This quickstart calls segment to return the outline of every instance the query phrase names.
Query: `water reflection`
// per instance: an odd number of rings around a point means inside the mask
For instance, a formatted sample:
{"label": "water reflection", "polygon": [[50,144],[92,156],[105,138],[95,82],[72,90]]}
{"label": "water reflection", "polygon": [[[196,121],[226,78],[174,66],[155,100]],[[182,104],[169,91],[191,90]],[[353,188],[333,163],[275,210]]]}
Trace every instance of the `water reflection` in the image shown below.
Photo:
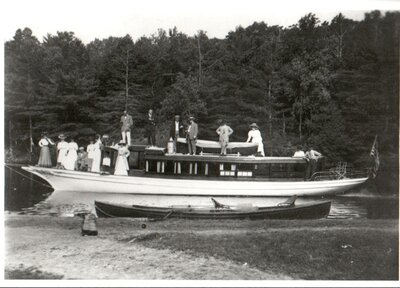
{"label": "water reflection", "polygon": [[[19,211],[23,210],[27,213],[36,214],[47,214],[61,216],[73,216],[75,211],[84,209],[94,211],[93,204],[95,200],[112,202],[117,203],[160,206],[166,206],[179,204],[194,205],[212,205],[211,197],[187,197],[183,203],[182,198],[175,196],[146,196],[130,194],[98,193],[94,193],[70,191],[53,191],[48,187],[48,183],[37,177],[17,167],[10,167],[13,169],[5,169],[5,210],[14,211]],[[367,191],[360,192],[327,198],[314,197],[310,198],[298,198],[296,203],[306,203],[314,201],[326,200],[330,200],[332,204],[328,219],[380,218],[385,213],[392,211],[391,213],[382,218],[398,218],[398,203],[394,199],[387,201],[373,199],[364,196],[372,195]],[[286,200],[288,198],[279,197],[257,198],[233,198],[213,197],[223,204],[232,205],[250,203],[256,206],[268,206],[275,205]]]}

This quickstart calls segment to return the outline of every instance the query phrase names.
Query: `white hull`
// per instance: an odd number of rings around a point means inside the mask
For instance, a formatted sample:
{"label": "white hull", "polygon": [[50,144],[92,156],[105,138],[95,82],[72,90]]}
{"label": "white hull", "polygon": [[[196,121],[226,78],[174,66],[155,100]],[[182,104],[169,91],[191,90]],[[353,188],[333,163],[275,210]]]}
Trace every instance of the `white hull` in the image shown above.
{"label": "white hull", "polygon": [[103,175],[96,173],[63,170],[30,166],[22,168],[46,180],[56,191],[70,191],[104,193],[132,194],[143,195],[163,195],[186,196],[247,197],[274,197],[298,195],[299,196],[319,196],[340,194],[365,182],[369,178],[362,178],[320,181],[265,181],[243,180],[216,180],[206,179],[202,180],[147,177],[133,176],[125,176]]}

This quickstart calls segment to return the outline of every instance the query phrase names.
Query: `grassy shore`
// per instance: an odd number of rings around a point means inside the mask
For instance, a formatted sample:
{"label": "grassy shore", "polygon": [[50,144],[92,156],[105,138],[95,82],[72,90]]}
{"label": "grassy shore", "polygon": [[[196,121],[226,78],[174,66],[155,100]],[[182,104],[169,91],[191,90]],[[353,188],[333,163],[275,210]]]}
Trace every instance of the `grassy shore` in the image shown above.
{"label": "grassy shore", "polygon": [[9,279],[85,279],[208,280],[222,279],[227,280],[287,280],[296,279],[319,280],[398,280],[398,220],[381,220],[359,219],[334,220],[330,219],[289,221],[278,220],[208,221],[170,220],[154,222],[143,219],[97,219],[99,235],[82,237],[80,233],[81,218],[64,218],[60,217],[5,214],[6,247],[5,276]]}

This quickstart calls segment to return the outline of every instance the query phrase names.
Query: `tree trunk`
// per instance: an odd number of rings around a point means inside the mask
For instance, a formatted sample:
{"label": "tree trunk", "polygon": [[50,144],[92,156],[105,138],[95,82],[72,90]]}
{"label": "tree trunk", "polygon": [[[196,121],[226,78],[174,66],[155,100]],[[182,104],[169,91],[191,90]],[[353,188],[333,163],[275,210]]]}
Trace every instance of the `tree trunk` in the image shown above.
{"label": "tree trunk", "polygon": [[283,126],[282,128],[283,136],[286,137],[286,123],[285,114],[286,113],[282,112],[283,120]]}
{"label": "tree trunk", "polygon": [[[269,79],[268,84],[268,118],[268,122],[269,128],[268,126],[269,132],[268,130],[269,139],[272,139],[272,118],[271,95],[271,82]],[[270,156],[272,156],[272,145],[270,148]]]}
{"label": "tree trunk", "polygon": [[301,141],[302,137],[302,125],[303,103],[303,98],[301,94],[300,96],[300,113],[299,117],[300,115],[299,124],[299,138]]}
{"label": "tree trunk", "polygon": [[30,161],[32,161],[33,145],[33,141],[32,124],[32,117],[33,116],[29,115],[29,129],[30,145]]}
{"label": "tree trunk", "polygon": [[126,54],[126,61],[125,66],[126,70],[125,79],[125,110],[129,109],[128,108],[128,87],[129,69],[129,53],[129,49],[127,49]]}
{"label": "tree trunk", "polygon": [[198,61],[198,88],[199,90],[202,84],[202,58],[200,42],[200,32],[197,38],[198,50],[199,63]]}

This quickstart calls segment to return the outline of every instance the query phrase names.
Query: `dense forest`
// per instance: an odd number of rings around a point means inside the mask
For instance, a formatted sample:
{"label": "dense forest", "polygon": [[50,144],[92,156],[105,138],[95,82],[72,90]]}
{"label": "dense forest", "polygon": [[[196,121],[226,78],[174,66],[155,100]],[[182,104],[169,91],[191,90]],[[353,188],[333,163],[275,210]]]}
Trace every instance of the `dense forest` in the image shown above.
{"label": "dense forest", "polygon": [[267,156],[291,155],[296,144],[312,144],[333,162],[344,160],[363,166],[367,161],[374,137],[378,135],[381,164],[398,174],[399,49],[400,13],[373,11],[365,14],[363,21],[354,21],[339,14],[329,22],[321,22],[312,12],[290,27],[271,26],[263,22],[253,24],[245,28],[240,26],[226,35],[225,39],[209,38],[204,30],[189,37],[175,28],[166,31],[161,29],[152,35],[133,40],[131,36],[96,39],[86,45],[71,32],[59,32],[55,35],[49,34],[39,41],[29,28],[17,30],[13,39],[5,43],[5,145],[7,153],[16,152],[29,154],[32,139],[35,150],[42,131],[47,130],[55,141],[60,132],[72,137],[81,145],[87,145],[90,137],[96,133],[109,135],[117,142],[120,137],[120,117],[126,107],[134,120],[133,143],[146,143],[144,129],[148,108],[154,109],[156,116],[158,145],[165,145],[169,126],[174,114],[179,114],[185,119],[194,114],[199,125],[199,139],[217,140],[216,130],[218,119],[224,118],[234,130],[232,140],[245,142],[250,123],[255,122],[259,125],[264,140]]}

